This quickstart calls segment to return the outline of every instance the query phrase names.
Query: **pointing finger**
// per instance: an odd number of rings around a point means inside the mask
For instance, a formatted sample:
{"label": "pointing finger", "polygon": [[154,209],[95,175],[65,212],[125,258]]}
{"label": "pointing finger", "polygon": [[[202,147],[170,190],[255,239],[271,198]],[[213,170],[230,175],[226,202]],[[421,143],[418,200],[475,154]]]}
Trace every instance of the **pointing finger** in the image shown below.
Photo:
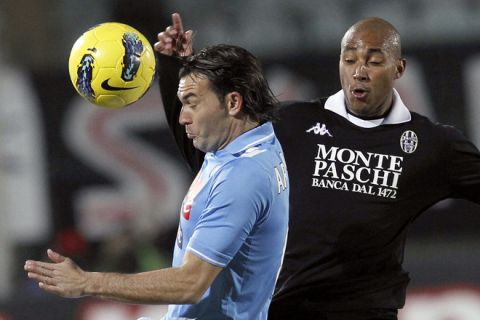
{"label": "pointing finger", "polygon": [[183,34],[183,25],[182,20],[180,14],[176,13],[173,13],[172,16],[172,21],[174,29],[179,30],[177,31],[181,34]]}

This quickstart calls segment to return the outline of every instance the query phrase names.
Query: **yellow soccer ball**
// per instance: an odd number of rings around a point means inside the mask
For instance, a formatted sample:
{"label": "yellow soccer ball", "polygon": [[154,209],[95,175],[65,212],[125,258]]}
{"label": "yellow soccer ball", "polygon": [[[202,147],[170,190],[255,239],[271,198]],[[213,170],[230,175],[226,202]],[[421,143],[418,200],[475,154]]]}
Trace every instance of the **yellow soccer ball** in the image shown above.
{"label": "yellow soccer ball", "polygon": [[109,22],[97,25],[91,28],[79,37],[74,44],[69,57],[69,72],[72,83],[78,93],[87,100],[99,106],[109,108],[120,108],[135,102],[143,96],[152,83],[155,73],[155,55],[149,42],[140,32],[128,25],[114,22]]}

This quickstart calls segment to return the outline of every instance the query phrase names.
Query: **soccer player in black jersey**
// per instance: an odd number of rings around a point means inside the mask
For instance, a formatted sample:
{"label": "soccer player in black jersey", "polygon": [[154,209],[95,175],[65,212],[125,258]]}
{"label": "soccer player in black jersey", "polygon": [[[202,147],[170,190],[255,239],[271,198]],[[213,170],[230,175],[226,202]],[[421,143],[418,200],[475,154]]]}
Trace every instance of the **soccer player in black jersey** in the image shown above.
{"label": "soccer player in black jersey", "polygon": [[[480,151],[455,128],[432,122],[427,118],[408,109],[394,87],[394,82],[405,73],[406,60],[402,57],[400,35],[390,23],[379,18],[368,18],[355,23],[342,38],[339,68],[342,89],[327,99],[312,102],[300,101],[283,103],[279,120],[275,125],[275,131],[282,144],[290,175],[290,228],[284,261],[270,309],[269,319],[385,320],[397,319],[397,310],[404,305],[409,276],[402,268],[403,254],[407,229],[411,222],[436,202],[449,197],[464,198],[480,204]],[[181,139],[185,132],[177,122],[180,105],[176,98],[177,73],[183,56],[192,53],[192,31],[184,32],[180,16],[174,13],[172,25],[159,35],[155,48],[159,53],[159,72],[162,97],[170,126],[182,153],[193,170],[199,170],[203,155]]]}

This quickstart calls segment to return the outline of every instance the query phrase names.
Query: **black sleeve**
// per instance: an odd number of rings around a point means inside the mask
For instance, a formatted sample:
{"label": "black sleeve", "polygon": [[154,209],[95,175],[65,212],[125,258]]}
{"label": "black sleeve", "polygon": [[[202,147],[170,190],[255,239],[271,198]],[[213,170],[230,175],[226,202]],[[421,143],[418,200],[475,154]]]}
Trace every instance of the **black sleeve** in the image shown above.
{"label": "black sleeve", "polygon": [[443,126],[445,134],[445,139],[448,144],[447,154],[448,154],[446,166],[447,174],[454,191],[454,197],[464,198],[480,204],[480,153],[477,147],[465,138],[461,132],[453,127],[449,126]]}
{"label": "black sleeve", "polygon": [[181,108],[181,104],[177,97],[177,90],[179,79],[178,74],[181,67],[181,61],[176,57],[167,56],[162,54],[157,54],[157,71],[159,82],[162,100],[167,121],[171,132],[179,149],[181,154],[195,174],[200,170],[204,157],[204,153],[194,148],[192,141],[186,135],[184,127],[180,125],[178,120]]}

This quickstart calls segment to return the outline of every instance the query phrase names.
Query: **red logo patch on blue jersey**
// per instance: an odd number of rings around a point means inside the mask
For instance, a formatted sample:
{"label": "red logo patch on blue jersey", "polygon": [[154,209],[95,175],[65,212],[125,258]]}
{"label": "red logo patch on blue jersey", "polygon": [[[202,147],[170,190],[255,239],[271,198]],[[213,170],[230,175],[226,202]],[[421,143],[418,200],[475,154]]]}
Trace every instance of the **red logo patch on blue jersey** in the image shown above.
{"label": "red logo patch on blue jersey", "polygon": [[184,219],[188,220],[190,219],[190,215],[192,207],[192,203],[190,202],[186,202],[182,207],[182,215]]}

